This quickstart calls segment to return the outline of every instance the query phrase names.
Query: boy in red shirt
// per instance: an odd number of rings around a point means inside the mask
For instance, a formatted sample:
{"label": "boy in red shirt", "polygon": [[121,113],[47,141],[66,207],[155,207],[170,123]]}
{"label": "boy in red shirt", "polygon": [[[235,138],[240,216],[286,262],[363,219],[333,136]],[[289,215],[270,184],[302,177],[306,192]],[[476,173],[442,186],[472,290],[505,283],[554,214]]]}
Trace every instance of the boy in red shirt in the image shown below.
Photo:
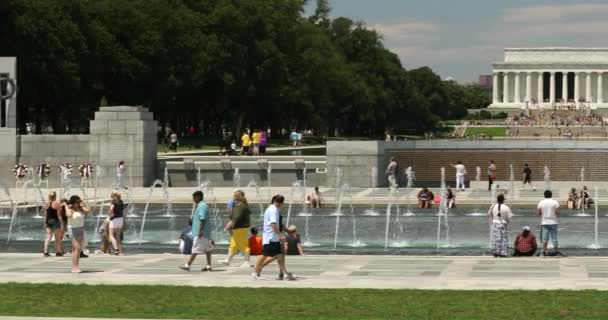
{"label": "boy in red shirt", "polygon": [[248,240],[250,251],[250,255],[255,256],[260,255],[262,252],[262,239],[259,235],[258,237],[258,232],[257,228],[253,227],[250,230],[251,236]]}

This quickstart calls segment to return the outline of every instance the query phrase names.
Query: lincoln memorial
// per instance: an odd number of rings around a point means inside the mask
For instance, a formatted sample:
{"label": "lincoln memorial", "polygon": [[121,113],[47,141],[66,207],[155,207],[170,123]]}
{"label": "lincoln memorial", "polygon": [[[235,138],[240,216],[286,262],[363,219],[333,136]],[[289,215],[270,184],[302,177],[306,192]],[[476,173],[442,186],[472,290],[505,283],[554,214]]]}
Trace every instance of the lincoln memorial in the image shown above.
{"label": "lincoln memorial", "polygon": [[489,108],[506,109],[576,108],[595,109],[608,108],[608,96],[606,96],[607,85],[604,78],[608,72],[608,48],[506,48],[504,62],[497,62],[493,64],[493,101]]}

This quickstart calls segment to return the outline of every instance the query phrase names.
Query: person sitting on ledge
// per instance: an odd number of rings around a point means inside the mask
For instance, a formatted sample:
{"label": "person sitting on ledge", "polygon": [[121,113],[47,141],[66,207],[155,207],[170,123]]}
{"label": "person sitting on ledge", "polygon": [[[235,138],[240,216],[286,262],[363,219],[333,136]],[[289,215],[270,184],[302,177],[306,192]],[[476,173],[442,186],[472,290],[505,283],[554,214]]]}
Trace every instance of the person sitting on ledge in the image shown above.
{"label": "person sitting on ledge", "polygon": [[578,201],[578,195],[575,188],[571,188],[571,189],[568,196],[567,205],[568,209],[576,209]]}
{"label": "person sitting on ledge", "polygon": [[518,234],[515,240],[514,245],[514,251],[513,256],[533,256],[537,249],[537,242],[535,236],[533,235],[529,226],[525,226],[520,234]]}
{"label": "person sitting on ledge", "polygon": [[431,208],[431,202],[434,197],[434,195],[425,185],[419,192],[417,196],[418,200],[418,207],[421,208]]}
{"label": "person sitting on ledge", "polygon": [[314,191],[306,196],[305,203],[309,206],[307,207],[316,208],[320,208],[321,206],[321,194],[318,186],[314,186]]}
{"label": "person sitting on ledge", "polygon": [[455,196],[451,188],[451,187],[448,186],[446,193],[447,203],[448,208],[455,208],[456,204],[455,200]]}
{"label": "person sitting on ledge", "polygon": [[578,201],[578,209],[583,209],[581,208],[589,209],[594,202],[594,201],[590,196],[588,190],[586,186],[583,186],[583,188],[580,193],[580,195]]}

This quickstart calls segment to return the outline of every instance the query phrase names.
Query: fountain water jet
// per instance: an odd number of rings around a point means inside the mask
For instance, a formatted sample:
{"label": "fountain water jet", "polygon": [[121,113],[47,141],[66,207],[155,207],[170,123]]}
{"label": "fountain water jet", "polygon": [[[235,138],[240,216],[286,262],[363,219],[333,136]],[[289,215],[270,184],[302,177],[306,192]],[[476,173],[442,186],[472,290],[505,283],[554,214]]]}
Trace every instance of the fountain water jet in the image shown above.
{"label": "fountain water jet", "polygon": [[436,247],[438,251],[441,246],[441,227],[442,221],[444,222],[445,232],[445,239],[447,242],[448,247],[450,242],[449,233],[448,213],[447,198],[447,190],[445,180],[445,169],[443,166],[441,169],[441,176],[440,199],[439,208],[437,216],[437,234]]}
{"label": "fountain water jet", "polygon": [[412,192],[412,189],[414,185],[415,177],[415,173],[412,168],[411,166],[408,166],[405,171],[406,179],[407,179],[406,188],[406,196],[407,210],[404,216],[412,216],[416,215],[411,211],[411,205],[410,196]]}
{"label": "fountain water jet", "polygon": [[549,167],[545,165],[544,168],[544,189],[547,190],[551,190],[551,181]]}
{"label": "fountain water jet", "polygon": [[375,205],[374,193],[373,191],[377,183],[378,175],[376,166],[371,167],[371,172],[370,179],[371,177],[370,186],[371,191],[372,190],[371,195],[372,193],[371,200],[371,208],[365,212],[365,215],[372,216],[378,216],[379,214],[380,213],[376,212]]}
{"label": "fountain water jet", "polygon": [[595,210],[594,223],[594,244],[590,247],[593,249],[600,249],[601,247],[599,243],[598,235],[599,231],[598,232],[599,226],[599,193],[597,185],[595,188],[595,197],[594,206]]}

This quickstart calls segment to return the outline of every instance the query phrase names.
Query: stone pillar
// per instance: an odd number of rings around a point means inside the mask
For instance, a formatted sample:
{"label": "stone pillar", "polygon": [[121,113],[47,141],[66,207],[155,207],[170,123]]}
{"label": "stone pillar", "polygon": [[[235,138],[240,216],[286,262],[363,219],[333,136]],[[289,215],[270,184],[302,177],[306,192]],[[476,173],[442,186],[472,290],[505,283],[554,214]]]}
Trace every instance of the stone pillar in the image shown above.
{"label": "stone pillar", "polygon": [[544,78],[544,74],[542,71],[538,73],[538,90],[537,97],[539,105],[543,105],[542,104],[544,101],[544,83],[543,85]]}
{"label": "stone pillar", "polygon": [[598,72],[597,85],[597,103],[599,104],[603,103],[603,72]]}
{"label": "stone pillar", "polygon": [[516,103],[520,103],[521,98],[520,93],[520,72],[515,72],[514,89],[514,102]]}
{"label": "stone pillar", "polygon": [[563,73],[562,71],[562,102],[565,103],[568,101],[568,83],[567,78],[568,74],[565,70]]}
{"label": "stone pillar", "polygon": [[127,177],[131,177],[133,185],[138,187],[149,186],[156,177],[157,131],[158,127],[157,122],[153,120],[153,114],[144,107],[122,106],[114,107],[101,107],[99,112],[95,112],[95,119],[90,122],[90,158],[93,163],[102,167],[106,173],[106,177],[115,177],[117,163],[121,160],[126,161],[127,171]]}
{"label": "stone pillar", "polygon": [[550,103],[555,103],[555,90],[556,86],[555,79],[555,72],[551,71],[553,72],[550,72]]}
{"label": "stone pillar", "polygon": [[[0,74],[6,74],[10,79],[11,77],[18,88],[17,73],[17,62],[16,57],[0,57]],[[17,92],[13,97],[5,101],[6,107],[5,111],[6,123],[6,128],[17,128]]]}
{"label": "stone pillar", "polygon": [[493,104],[497,104],[498,102],[499,93],[498,82],[499,84],[498,77],[498,72],[494,72],[493,75]]}
{"label": "stone pillar", "polygon": [[509,73],[507,72],[503,72],[503,103],[508,103],[509,101],[509,76],[508,78]]}
{"label": "stone pillar", "polygon": [[532,99],[531,100],[532,82],[532,73],[530,72],[526,72],[526,98],[525,96],[526,102],[530,103]]}
{"label": "stone pillar", "polygon": [[575,103],[578,107],[579,104],[580,96],[580,83],[579,72],[574,72],[575,77],[574,78],[574,97]]}
{"label": "stone pillar", "polygon": [[587,72],[586,75],[586,94],[585,98],[587,103],[590,103],[592,99],[591,94],[591,72]]}

